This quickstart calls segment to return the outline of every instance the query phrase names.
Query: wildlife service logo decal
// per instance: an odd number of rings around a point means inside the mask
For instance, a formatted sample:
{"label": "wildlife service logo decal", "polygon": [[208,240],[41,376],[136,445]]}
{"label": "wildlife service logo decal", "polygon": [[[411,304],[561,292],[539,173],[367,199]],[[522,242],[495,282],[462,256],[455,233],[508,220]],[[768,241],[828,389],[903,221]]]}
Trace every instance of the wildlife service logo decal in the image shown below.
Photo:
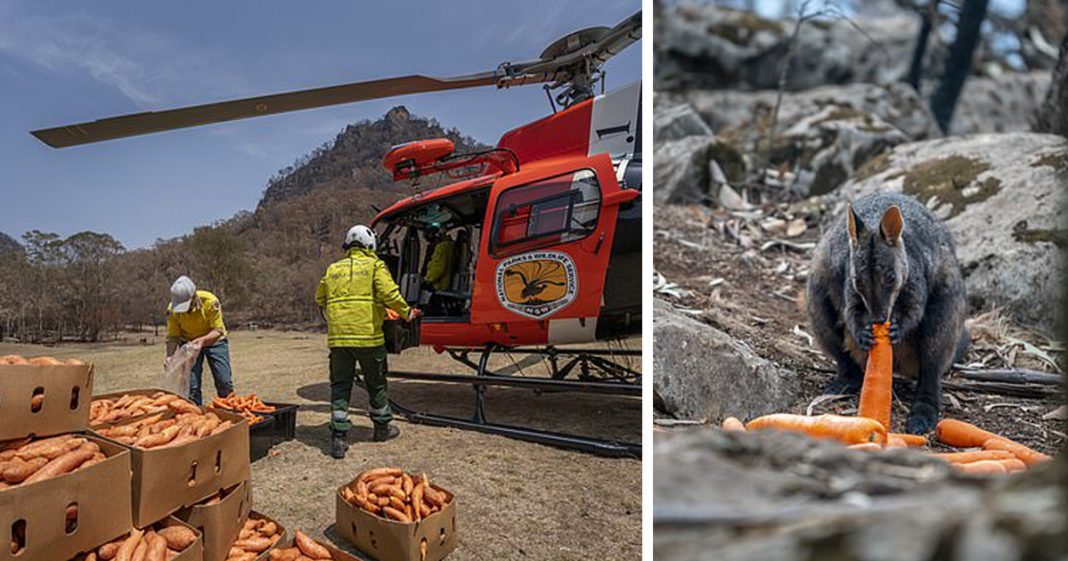
{"label": "wildlife service logo decal", "polygon": [[577,293],[577,277],[574,262],[566,253],[550,251],[539,251],[513,256],[501,262],[497,267],[496,280],[497,295],[502,306],[518,314],[537,319],[546,317],[565,307],[573,301]]}

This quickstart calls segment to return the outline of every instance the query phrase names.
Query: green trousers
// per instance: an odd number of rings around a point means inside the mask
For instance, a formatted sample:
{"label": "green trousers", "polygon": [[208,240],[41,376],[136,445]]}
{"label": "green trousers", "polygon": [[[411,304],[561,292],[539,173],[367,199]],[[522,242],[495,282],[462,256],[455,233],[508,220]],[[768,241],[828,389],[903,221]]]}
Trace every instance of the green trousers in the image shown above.
{"label": "green trousers", "polygon": [[369,415],[374,423],[389,423],[393,419],[388,400],[388,390],[386,374],[386,350],[384,346],[376,347],[335,347],[330,349],[331,422],[331,426],[334,430],[347,431],[352,425],[348,417],[348,412],[352,389],[355,379],[355,367],[358,362],[363,377],[370,400]]}

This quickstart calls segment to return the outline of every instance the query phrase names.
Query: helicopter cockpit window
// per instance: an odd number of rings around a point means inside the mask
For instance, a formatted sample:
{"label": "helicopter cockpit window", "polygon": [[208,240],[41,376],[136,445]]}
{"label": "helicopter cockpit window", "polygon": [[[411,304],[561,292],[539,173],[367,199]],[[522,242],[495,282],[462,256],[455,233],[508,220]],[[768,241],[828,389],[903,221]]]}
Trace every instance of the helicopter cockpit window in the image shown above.
{"label": "helicopter cockpit window", "polygon": [[600,209],[600,188],[594,172],[590,170],[580,170],[575,172],[523,186],[510,189],[502,194],[498,200],[495,218],[493,243],[495,252],[507,248],[509,253],[580,239],[588,235],[596,228]]}
{"label": "helicopter cockpit window", "polygon": [[408,221],[414,225],[419,226],[431,225],[438,226],[454,223],[457,219],[456,215],[448,208],[437,203],[432,203],[426,205],[409,215]]}

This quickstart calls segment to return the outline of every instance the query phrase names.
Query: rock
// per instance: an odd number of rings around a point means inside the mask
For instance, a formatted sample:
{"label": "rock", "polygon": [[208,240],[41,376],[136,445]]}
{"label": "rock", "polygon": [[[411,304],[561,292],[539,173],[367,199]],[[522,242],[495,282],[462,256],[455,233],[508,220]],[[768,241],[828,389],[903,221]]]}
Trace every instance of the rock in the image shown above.
{"label": "rock", "polygon": [[750,418],[772,412],[779,404],[794,402],[800,391],[800,384],[795,374],[760,357],[746,344],[717,329],[676,312],[670,304],[656,299],[654,306],[654,392],[663,412],[681,419],[718,421],[727,416]]}
{"label": "rock", "polygon": [[954,135],[999,132],[1025,132],[1031,130],[1031,117],[1042,103],[1050,84],[1050,73],[1046,71],[1021,73],[1007,73],[994,77],[971,77],[965,83],[950,126],[950,133]]}
{"label": "rock", "polygon": [[793,434],[773,432],[728,433],[705,428],[656,434],[654,445],[654,557],[659,561],[706,561],[758,559],[780,561],[809,561],[836,559],[860,561],[1011,560],[1051,561],[1064,559],[1063,514],[1066,502],[1058,481],[1065,470],[1065,459],[1044,465],[1009,483],[999,478],[976,479],[954,474],[940,461],[913,450],[891,450],[876,454],[851,451],[837,444]]}
{"label": "rock", "polygon": [[709,136],[713,134],[712,130],[696,112],[687,104],[683,103],[669,107],[661,107],[659,103],[654,106],[654,141],[658,143],[663,141],[678,140],[690,136]]}
{"label": "rock", "polygon": [[916,197],[944,219],[955,240],[958,258],[964,271],[970,305],[979,311],[1001,306],[1019,321],[1051,333],[1055,325],[1054,311],[1061,296],[1062,273],[1059,254],[1068,239],[1060,218],[1068,185],[1068,143],[1060,136],[1030,133],[983,134],[904,144],[872,160],[835,195],[843,202],[882,190],[899,191]]}
{"label": "rock", "polygon": [[[795,20],[768,20],[749,12],[709,5],[682,4],[659,10],[657,14],[654,73],[658,88],[690,88],[778,89],[780,63],[786,55]],[[811,21],[802,26],[787,80],[787,90],[802,90],[828,84],[864,83],[888,83],[900,80],[906,75],[920,18],[904,13],[867,18],[859,22],[865,33],[858,32],[851,22],[839,19]],[[942,48],[935,44],[928,57],[933,60],[941,56]]]}
{"label": "rock", "polygon": [[720,181],[740,181],[745,175],[745,161],[738,151],[717,138],[709,136],[687,136],[680,139],[655,143],[654,155],[654,197],[656,201],[670,203],[698,203],[718,200]]}
{"label": "rock", "polygon": [[[908,85],[901,83],[891,83],[883,85],[855,84],[819,87],[803,92],[788,92],[784,94],[780,112],[780,130],[829,106],[871,114],[902,132],[911,140],[921,140],[940,137],[940,132],[924,100]],[[690,91],[657,94],[658,102],[666,105],[688,103],[718,133],[728,135],[739,129],[765,128],[775,103],[777,92],[772,90],[751,92],[732,90],[694,90]]]}

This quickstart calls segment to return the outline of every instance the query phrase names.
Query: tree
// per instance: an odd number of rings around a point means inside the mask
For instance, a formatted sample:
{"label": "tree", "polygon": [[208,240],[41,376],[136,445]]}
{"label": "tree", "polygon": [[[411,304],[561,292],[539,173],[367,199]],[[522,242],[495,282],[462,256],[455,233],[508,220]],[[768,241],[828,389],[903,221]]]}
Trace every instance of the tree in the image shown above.
{"label": "tree", "polygon": [[224,301],[228,298],[240,300],[244,295],[252,269],[249,265],[245,255],[245,242],[224,226],[197,228],[186,242],[193,265],[192,275],[197,283],[214,292]]}
{"label": "tree", "polygon": [[1060,47],[1058,62],[1053,71],[1050,86],[1044,103],[1036,112],[1034,129],[1039,132],[1053,133],[1068,137],[1068,34],[1066,34]]}
{"label": "tree", "polygon": [[981,39],[981,27],[987,11],[988,0],[964,0],[958,19],[956,29],[956,37],[948,53],[942,78],[930,101],[930,106],[936,121],[943,133],[948,133],[954,110],[965,82],[971,73],[974,53]]}
{"label": "tree", "polygon": [[122,244],[109,235],[86,231],[71,236],[61,242],[61,251],[63,259],[65,283],[62,288],[66,296],[63,300],[68,319],[73,323],[80,339],[94,342],[99,340],[105,328],[116,324],[120,319],[117,303],[120,290],[116,281],[115,258],[125,250]]}

